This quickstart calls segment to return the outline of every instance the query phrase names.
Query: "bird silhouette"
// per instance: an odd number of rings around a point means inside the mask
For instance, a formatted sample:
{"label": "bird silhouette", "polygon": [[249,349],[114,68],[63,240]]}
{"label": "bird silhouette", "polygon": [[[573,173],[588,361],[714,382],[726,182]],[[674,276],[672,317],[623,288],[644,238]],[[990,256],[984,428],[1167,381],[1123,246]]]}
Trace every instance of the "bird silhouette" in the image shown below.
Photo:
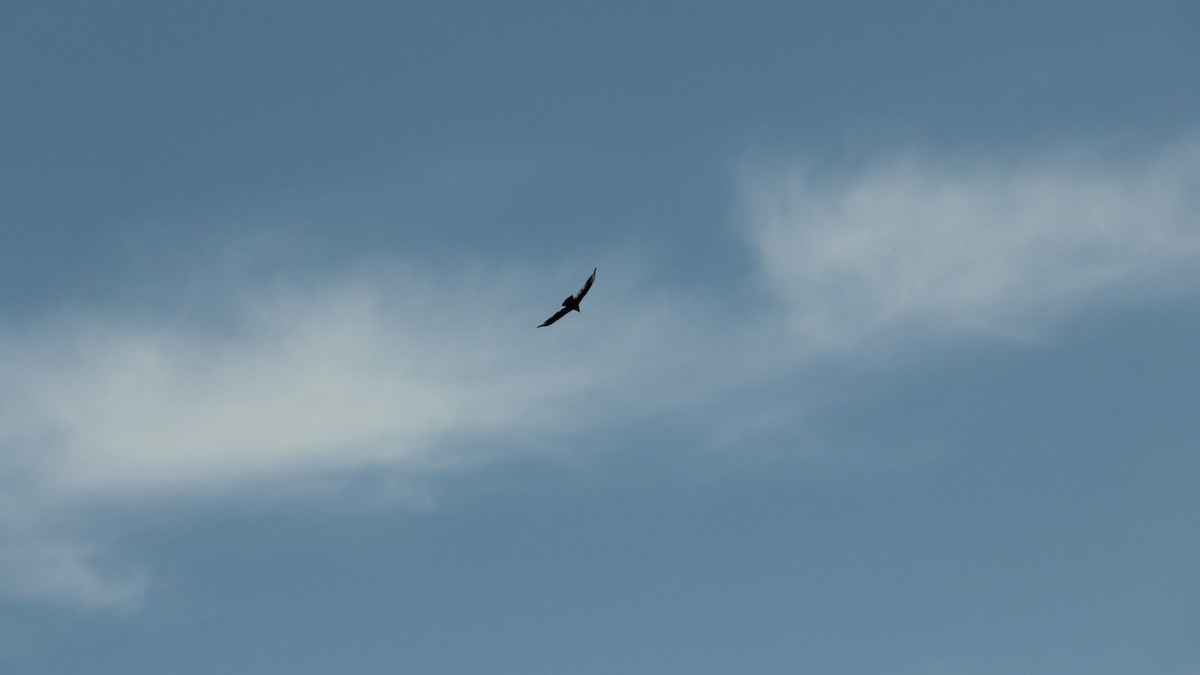
{"label": "bird silhouette", "polygon": [[595,281],[596,273],[595,267],[592,273],[583,286],[576,294],[568,296],[562,303],[562,307],[538,327],[545,327],[554,323],[571,311],[580,312],[580,303]]}

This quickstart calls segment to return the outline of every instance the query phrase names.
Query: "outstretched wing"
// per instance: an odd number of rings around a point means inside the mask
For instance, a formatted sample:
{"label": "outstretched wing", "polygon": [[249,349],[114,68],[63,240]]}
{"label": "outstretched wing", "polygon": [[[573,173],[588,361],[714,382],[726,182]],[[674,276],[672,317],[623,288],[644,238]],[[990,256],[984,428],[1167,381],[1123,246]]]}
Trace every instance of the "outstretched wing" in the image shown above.
{"label": "outstretched wing", "polygon": [[569,307],[564,307],[560,309],[543,323],[537,327],[545,327],[551,325],[571,311]]}
{"label": "outstretched wing", "polygon": [[582,300],[593,284],[596,276],[596,268],[594,268],[593,272],[586,281],[575,297],[577,303]]}

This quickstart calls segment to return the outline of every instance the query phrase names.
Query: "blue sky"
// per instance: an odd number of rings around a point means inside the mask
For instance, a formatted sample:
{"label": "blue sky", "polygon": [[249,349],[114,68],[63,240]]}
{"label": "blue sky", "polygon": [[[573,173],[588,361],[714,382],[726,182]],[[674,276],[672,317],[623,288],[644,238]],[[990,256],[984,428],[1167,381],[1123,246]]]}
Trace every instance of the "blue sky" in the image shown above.
{"label": "blue sky", "polygon": [[[1200,313],[1200,10],[1189,2],[779,3],[81,3],[9,3],[0,12],[0,662],[11,673],[633,672],[638,673],[1200,673],[1200,416]],[[600,272],[582,311],[545,330],[535,328],[596,266]]]}

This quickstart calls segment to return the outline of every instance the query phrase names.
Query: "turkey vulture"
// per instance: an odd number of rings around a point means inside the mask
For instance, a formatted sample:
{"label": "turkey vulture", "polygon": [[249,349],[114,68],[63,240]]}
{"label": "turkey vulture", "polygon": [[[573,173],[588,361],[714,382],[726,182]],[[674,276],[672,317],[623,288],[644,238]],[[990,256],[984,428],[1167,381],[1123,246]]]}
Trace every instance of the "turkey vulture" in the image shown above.
{"label": "turkey vulture", "polygon": [[596,268],[586,281],[582,288],[575,294],[567,297],[562,303],[562,307],[543,323],[537,327],[543,327],[551,325],[571,311],[580,311],[579,306],[581,301],[594,283],[596,275]]}

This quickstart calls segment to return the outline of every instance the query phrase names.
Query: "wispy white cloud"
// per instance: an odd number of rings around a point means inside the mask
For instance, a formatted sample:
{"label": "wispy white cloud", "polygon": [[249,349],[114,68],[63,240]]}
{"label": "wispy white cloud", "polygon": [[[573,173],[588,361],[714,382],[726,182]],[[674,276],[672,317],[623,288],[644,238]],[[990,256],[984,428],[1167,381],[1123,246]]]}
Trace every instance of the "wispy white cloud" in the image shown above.
{"label": "wispy white cloud", "polygon": [[304,284],[233,291],[225,298],[226,314],[218,321],[189,321],[187,307],[153,315],[108,310],[68,313],[0,336],[0,488],[10,518],[0,521],[0,588],[55,600],[75,595],[86,606],[122,605],[137,597],[140,582],[98,570],[94,548],[60,532],[79,531],[78,521],[114,505],[329,488],[322,477],[373,468],[415,476],[464,469],[526,453],[559,453],[573,436],[616,420],[629,421],[678,407],[696,388],[678,384],[692,375],[683,364],[696,357],[683,338],[699,318],[687,321],[651,297],[636,298],[619,262],[607,265],[583,312],[548,330],[534,328],[588,272],[583,266],[551,290],[518,277],[459,270],[460,279],[425,268],[354,273]]}
{"label": "wispy white cloud", "polygon": [[[381,461],[415,466],[444,465],[453,460],[426,451],[448,436],[528,437],[586,423],[601,412],[589,397],[598,388],[637,375],[630,355],[650,346],[632,341],[664,329],[668,318],[651,307],[622,311],[623,334],[587,333],[569,323],[553,332],[529,330],[554,306],[530,301],[529,287],[494,282],[471,289],[412,291],[412,279],[342,281],[316,289],[267,292],[240,300],[231,323],[220,330],[192,325],[89,315],[64,319],[3,345],[5,421],[3,441],[11,447],[26,447],[40,439],[46,451],[27,469],[64,494],[131,495],[206,489],[270,478],[282,471]],[[669,369],[670,357],[656,362]]]}
{"label": "wispy white cloud", "polygon": [[746,170],[742,186],[743,214],[768,285],[785,305],[791,331],[802,350],[858,351],[868,344],[893,346],[899,341],[971,334],[1024,338],[1082,309],[1108,305],[1195,282],[1200,246],[1200,145],[1188,142],[1153,157],[1121,162],[1100,160],[1066,152],[1011,161],[945,160],[918,153],[904,154],[837,178],[822,176],[799,163]]}
{"label": "wispy white cloud", "polygon": [[[1135,164],[1089,164],[1060,157],[1007,163],[947,162],[910,157],[883,162],[832,181],[796,166],[746,171],[741,200],[745,231],[773,300],[760,314],[733,319],[720,298],[693,298],[683,289],[647,290],[629,256],[590,261],[549,283],[524,269],[472,265],[448,271],[396,262],[388,271],[352,272],[290,284],[244,285],[220,278],[183,297],[203,299],[205,318],[195,319],[187,305],[153,312],[101,308],[48,314],[32,324],[0,329],[0,524],[0,590],[97,608],[135,605],[145,591],[145,576],[104,558],[103,543],[70,534],[108,505],[309,489],[326,476],[373,469],[416,477],[471,467],[525,453],[566,453],[594,432],[652,424],[686,424],[707,450],[759,437],[780,439],[775,430],[795,422],[789,407],[763,391],[833,351],[856,355],[868,347],[964,334],[1027,335],[1080,309],[1159,290],[1191,275],[1200,253],[1199,152],[1187,145]],[[548,330],[534,328],[594,263],[602,270],[582,314]]]}
{"label": "wispy white cloud", "polygon": [[104,548],[80,543],[77,537],[49,536],[42,534],[13,536],[0,536],[0,589],[8,595],[39,601],[50,601],[91,610],[131,610],[142,606],[146,592],[146,577],[140,569],[130,569],[127,563],[117,564],[110,560],[111,555]]}

